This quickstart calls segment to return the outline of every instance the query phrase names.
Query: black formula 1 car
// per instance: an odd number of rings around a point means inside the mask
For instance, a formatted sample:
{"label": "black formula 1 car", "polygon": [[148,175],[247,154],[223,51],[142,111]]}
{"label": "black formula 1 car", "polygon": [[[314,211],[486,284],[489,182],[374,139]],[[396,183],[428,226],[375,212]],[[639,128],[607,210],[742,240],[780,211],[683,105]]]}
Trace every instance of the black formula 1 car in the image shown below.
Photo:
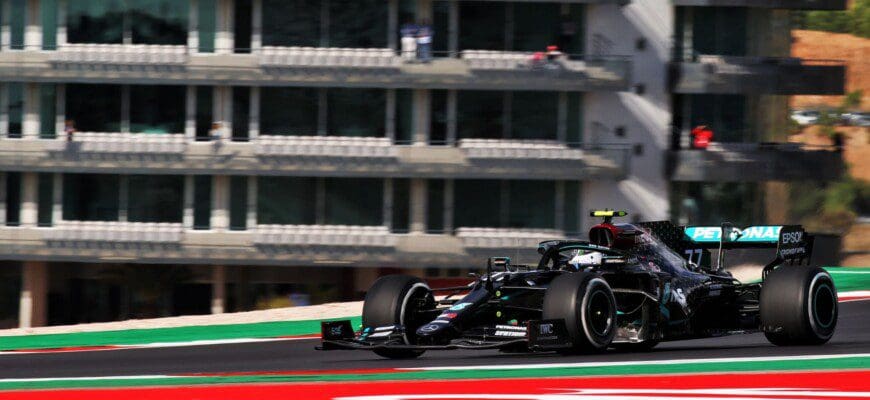
{"label": "black formula 1 car", "polygon": [[[540,261],[535,265],[513,265],[508,257],[489,258],[486,273],[467,286],[433,290],[419,278],[402,275],[385,276],[377,280],[366,294],[360,329],[355,332],[349,320],[323,322],[320,350],[365,349],[387,358],[414,358],[429,350],[464,349],[498,349],[508,352],[558,351],[566,353],[600,351],[610,347],[645,351],[660,342],[760,331],[775,345],[824,344],[834,333],[838,315],[838,298],[832,278],[824,269],[805,265],[810,257],[814,239],[799,226],[755,226],[740,230],[727,223],[717,227],[680,227],[669,222],[613,223],[613,218],[627,215],[624,211],[593,211],[591,215],[605,220],[590,229],[589,240],[556,240],[539,243]],[[725,252],[738,248],[775,248],[772,262],[757,267],[763,270],[760,282],[740,283],[725,270]]]}

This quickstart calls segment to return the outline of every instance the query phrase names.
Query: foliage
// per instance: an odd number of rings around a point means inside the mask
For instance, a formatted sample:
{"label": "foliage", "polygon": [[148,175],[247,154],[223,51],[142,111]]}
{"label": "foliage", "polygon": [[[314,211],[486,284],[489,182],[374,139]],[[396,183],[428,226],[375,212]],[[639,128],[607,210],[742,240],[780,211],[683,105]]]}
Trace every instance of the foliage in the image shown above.
{"label": "foliage", "polygon": [[[858,108],[861,104],[863,95],[863,90],[859,89],[850,92],[845,95],[841,106],[843,110],[849,110]],[[870,14],[868,14],[868,18],[870,18]]]}
{"label": "foliage", "polygon": [[870,183],[847,176],[840,180],[826,185],[822,184],[812,184],[805,182],[791,186],[792,198],[791,211],[792,217],[801,220],[808,230],[822,232],[846,232],[858,215],[867,215],[870,211]]}
{"label": "foliage", "polygon": [[794,27],[800,29],[817,30],[840,33],[847,33],[862,37],[870,38],[870,0],[855,0],[853,8],[843,11],[803,11],[795,12],[793,19]]}

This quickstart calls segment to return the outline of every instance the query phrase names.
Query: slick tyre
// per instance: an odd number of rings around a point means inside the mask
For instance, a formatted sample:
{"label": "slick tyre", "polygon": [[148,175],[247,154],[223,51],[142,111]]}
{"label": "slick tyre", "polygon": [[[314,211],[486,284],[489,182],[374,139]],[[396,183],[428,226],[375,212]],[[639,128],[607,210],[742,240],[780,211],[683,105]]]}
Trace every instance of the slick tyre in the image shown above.
{"label": "slick tyre", "polygon": [[604,351],[611,343],[616,332],[616,301],[611,289],[605,280],[591,272],[565,273],[554,279],[544,296],[542,319],[563,319],[573,347],[564,351],[565,353],[592,352]]}
{"label": "slick tyre", "polygon": [[781,346],[794,345],[819,345],[828,341],[835,331],[838,315],[838,300],[835,286],[831,277],[824,269],[818,267],[796,266],[782,266],[771,272],[764,280],[760,295],[760,311],[761,327],[770,343]]}
{"label": "slick tyre", "polygon": [[[389,275],[380,278],[374,283],[365,296],[362,315],[363,326],[372,327],[395,325],[401,325],[405,327],[405,344],[412,344],[416,342],[415,331],[425,322],[416,318],[417,307],[421,300],[432,300],[432,293],[428,285],[419,278],[403,275]],[[374,349],[375,353],[383,357],[397,359],[415,358],[423,354],[424,350],[384,349]]]}

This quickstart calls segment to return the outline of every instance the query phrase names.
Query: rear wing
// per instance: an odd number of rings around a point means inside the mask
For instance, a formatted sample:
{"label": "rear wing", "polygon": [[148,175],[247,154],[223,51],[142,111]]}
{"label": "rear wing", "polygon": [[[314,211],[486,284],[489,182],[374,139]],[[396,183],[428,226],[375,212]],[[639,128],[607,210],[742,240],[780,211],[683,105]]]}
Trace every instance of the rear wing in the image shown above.
{"label": "rear wing", "polygon": [[[766,248],[775,249],[774,259],[765,266],[764,275],[776,266],[787,262],[791,264],[802,264],[810,261],[814,238],[799,225],[774,225],[752,226],[740,230],[729,223],[724,223],[720,226],[678,226],[668,221],[641,223],[640,225],[651,230],[650,232],[694,264],[716,270],[723,268],[725,250],[733,249]],[[718,249],[718,259],[714,266],[710,255],[710,249]]]}

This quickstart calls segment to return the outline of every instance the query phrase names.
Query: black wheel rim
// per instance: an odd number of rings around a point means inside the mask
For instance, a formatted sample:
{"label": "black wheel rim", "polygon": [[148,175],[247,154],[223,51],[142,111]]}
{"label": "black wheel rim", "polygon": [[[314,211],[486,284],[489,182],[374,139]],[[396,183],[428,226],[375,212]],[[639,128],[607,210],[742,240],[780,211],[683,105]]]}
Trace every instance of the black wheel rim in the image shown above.
{"label": "black wheel rim", "polygon": [[613,305],[609,296],[601,290],[597,290],[590,295],[587,305],[586,314],[587,312],[587,323],[594,334],[601,337],[606,336],[611,326]]}
{"label": "black wheel rim", "polygon": [[821,283],[817,287],[814,294],[813,302],[814,318],[818,326],[824,329],[829,328],[833,323],[835,315],[836,300],[835,302],[833,291],[829,285],[825,283]]}

